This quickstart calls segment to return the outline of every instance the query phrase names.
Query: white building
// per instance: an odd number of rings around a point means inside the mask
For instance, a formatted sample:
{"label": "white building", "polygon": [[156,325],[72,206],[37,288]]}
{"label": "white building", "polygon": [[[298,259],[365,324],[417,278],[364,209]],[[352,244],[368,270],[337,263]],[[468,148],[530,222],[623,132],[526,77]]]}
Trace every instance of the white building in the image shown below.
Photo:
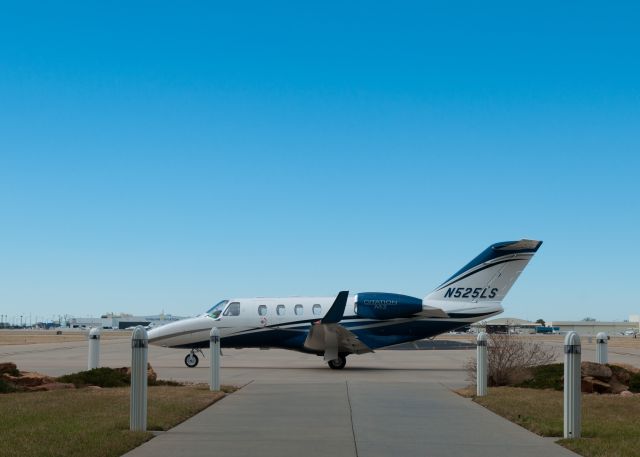
{"label": "white building", "polygon": [[[611,336],[631,335],[634,333],[640,333],[640,322],[631,320],[627,322],[585,321],[547,321],[544,326],[557,328],[556,332],[563,333],[574,331],[580,335],[589,336],[595,336],[600,332],[604,332]],[[472,324],[472,328],[479,330],[491,329],[501,331],[514,331],[520,333],[534,333],[536,328],[542,324],[517,318],[507,317],[501,317],[479,322]]]}
{"label": "white building", "polygon": [[183,319],[184,317],[175,316],[168,314],[164,314],[148,316],[134,316],[126,313],[118,314],[108,313],[98,318],[88,317],[89,318],[73,317],[68,319],[68,326],[72,328],[80,328],[99,327],[105,329],[126,329],[140,325],[144,326],[155,325],[163,325],[167,323]]}
{"label": "white building", "polygon": [[595,321],[553,321],[551,322],[547,322],[547,326],[559,327],[559,331],[562,332],[574,331],[580,335],[593,336],[600,332],[604,332],[611,336],[623,335],[626,331],[629,335],[633,329],[637,334],[640,330],[638,322],[617,322]]}

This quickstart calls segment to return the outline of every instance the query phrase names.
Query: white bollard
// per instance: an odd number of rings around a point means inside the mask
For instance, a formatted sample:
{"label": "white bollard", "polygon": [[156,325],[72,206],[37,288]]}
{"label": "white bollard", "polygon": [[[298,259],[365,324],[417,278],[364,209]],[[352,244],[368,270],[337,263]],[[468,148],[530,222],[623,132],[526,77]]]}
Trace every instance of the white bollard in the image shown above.
{"label": "white bollard", "polygon": [[146,331],[143,326],[137,326],[134,330],[132,336],[131,388],[130,409],[130,431],[146,431],[147,421],[147,366],[148,336]]}
{"label": "white bollard", "polygon": [[477,371],[476,376],[477,396],[483,396],[487,395],[488,360],[488,351],[487,347],[488,339],[488,335],[484,332],[480,332],[477,337]]}
{"label": "white bollard", "polygon": [[210,359],[211,363],[210,374],[210,391],[220,391],[220,333],[218,327],[213,327],[210,332]]}
{"label": "white bollard", "polygon": [[89,333],[88,340],[88,370],[94,369],[99,366],[100,348],[100,328],[92,328]]}
{"label": "white bollard", "polygon": [[599,332],[596,337],[596,363],[603,364],[608,364],[608,335],[604,332]]}
{"label": "white bollard", "polygon": [[581,434],[581,346],[580,339],[577,333],[572,331],[568,333],[565,338],[564,347],[565,358],[564,363],[564,438],[580,438]]}

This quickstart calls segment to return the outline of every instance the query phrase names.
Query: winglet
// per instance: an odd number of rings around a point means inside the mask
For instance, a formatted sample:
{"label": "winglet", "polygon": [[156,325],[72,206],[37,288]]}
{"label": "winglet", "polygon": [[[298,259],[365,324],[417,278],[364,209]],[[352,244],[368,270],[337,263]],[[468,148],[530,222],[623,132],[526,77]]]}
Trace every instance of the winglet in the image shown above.
{"label": "winglet", "polygon": [[346,305],[347,300],[349,291],[341,291],[337,296],[333,304],[325,316],[321,319],[320,323],[325,324],[338,323],[342,319]]}

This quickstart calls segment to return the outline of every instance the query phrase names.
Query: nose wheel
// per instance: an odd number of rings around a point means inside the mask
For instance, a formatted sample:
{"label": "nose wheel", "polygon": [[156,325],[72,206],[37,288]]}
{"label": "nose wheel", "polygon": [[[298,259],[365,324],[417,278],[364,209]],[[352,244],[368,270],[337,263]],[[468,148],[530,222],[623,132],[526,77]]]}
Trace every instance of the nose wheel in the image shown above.
{"label": "nose wheel", "polygon": [[192,349],[189,354],[188,353],[184,360],[185,361],[185,365],[190,368],[193,368],[197,366],[199,362],[199,359],[195,352],[200,352],[202,355],[202,351],[198,349]]}

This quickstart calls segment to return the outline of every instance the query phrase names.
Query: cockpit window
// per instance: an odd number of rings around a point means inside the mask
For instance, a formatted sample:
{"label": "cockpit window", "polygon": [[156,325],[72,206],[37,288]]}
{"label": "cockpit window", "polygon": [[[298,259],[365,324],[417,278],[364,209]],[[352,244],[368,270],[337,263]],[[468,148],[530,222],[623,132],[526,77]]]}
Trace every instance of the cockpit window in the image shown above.
{"label": "cockpit window", "polygon": [[229,301],[227,300],[222,300],[208,310],[207,310],[206,314],[210,317],[215,319],[219,317],[222,311],[226,305]]}
{"label": "cockpit window", "polygon": [[239,316],[240,314],[240,303],[238,302],[233,302],[228,305],[223,314],[225,316]]}

